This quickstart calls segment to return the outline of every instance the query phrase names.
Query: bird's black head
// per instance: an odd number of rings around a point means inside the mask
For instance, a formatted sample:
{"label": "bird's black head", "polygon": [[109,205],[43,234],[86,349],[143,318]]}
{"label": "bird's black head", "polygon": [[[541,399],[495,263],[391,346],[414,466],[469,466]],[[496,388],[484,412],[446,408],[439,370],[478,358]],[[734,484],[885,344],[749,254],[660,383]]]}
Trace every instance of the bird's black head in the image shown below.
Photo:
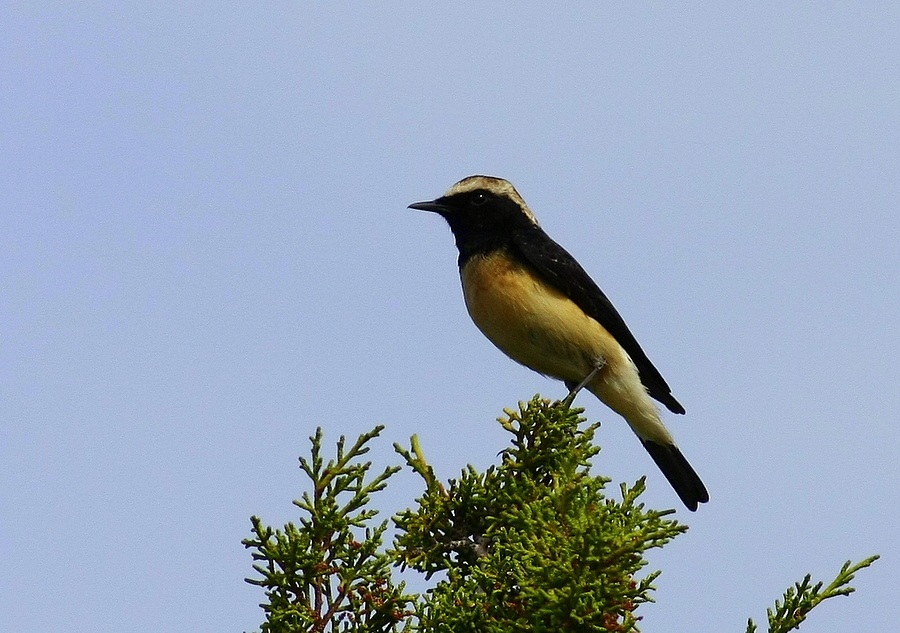
{"label": "bird's black head", "polygon": [[409,208],[436,212],[446,219],[454,235],[461,255],[502,246],[515,231],[532,229],[538,226],[537,220],[525,202],[512,185],[504,179],[479,175],[466,178],[453,185],[445,195],[432,201],[410,204]]}

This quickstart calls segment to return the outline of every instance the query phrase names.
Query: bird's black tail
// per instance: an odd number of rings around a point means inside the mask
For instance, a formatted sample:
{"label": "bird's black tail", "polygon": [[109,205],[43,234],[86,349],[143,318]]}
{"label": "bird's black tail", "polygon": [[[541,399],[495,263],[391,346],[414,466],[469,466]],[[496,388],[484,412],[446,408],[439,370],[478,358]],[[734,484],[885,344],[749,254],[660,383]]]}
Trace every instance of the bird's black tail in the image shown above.
{"label": "bird's black tail", "polygon": [[642,443],[687,508],[692,511],[696,511],[699,503],[709,502],[709,495],[703,483],[692,467],[675,444],[665,445],[642,439]]}

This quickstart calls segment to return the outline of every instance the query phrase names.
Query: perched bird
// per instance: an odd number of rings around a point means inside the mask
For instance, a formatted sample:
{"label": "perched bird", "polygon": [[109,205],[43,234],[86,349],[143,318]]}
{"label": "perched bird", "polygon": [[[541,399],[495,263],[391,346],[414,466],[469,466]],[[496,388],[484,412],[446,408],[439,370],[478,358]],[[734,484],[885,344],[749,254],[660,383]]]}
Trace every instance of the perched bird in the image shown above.
{"label": "perched bird", "polygon": [[607,297],[572,256],[546,234],[519,193],[506,179],[477,175],[457,182],[446,194],[434,200],[411,204],[408,208],[436,212],[446,220],[454,236],[459,253],[458,262],[466,307],[474,323],[493,344],[514,360],[539,373],[565,382],[572,398],[583,386],[626,420],[688,509],[693,510],[710,498],[704,484],[677,447],[651,397],[679,415],[685,412]]}

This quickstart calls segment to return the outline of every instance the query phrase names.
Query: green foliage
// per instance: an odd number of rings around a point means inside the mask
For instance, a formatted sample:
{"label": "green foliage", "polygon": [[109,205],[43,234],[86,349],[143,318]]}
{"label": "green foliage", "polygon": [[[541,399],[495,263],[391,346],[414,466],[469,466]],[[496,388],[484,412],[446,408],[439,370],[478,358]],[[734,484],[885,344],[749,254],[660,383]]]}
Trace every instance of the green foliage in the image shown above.
{"label": "green foliage", "polygon": [[[590,474],[590,461],[601,450],[592,443],[597,424],[579,430],[581,410],[536,398],[498,421],[512,436],[510,447],[501,452],[500,463],[481,474],[470,466],[446,485],[438,480],[414,435],[409,449],[394,445],[406,464],[424,480],[425,490],[412,509],[403,510],[393,518],[398,532],[391,549],[382,548],[387,522],[374,525],[371,498],[400,467],[389,467],[367,482],[372,463],[359,460],[383,426],[363,435],[347,450],[343,436],[338,442],[336,459],[323,460],[321,428],[312,438],[312,458],[299,461],[313,488],[294,503],[302,511],[298,526],[290,522],[282,529],[269,528],[257,516],[251,519],[253,537],[244,541],[262,578],[246,580],[265,589],[263,633],[337,632],[354,633],[422,632],[493,633],[557,631],[637,632],[637,608],[652,600],[653,583],[660,572],[646,572],[645,551],[664,545],[687,529],[669,516],[674,512],[649,510],[637,501],[644,489],[644,480],[618,487],[621,500],[605,497],[608,479]],[[787,592],[769,613],[769,633],[782,633],[796,628],[814,606],[831,596],[851,594],[854,573],[875,561],[876,556],[855,565],[846,564],[830,586],[811,585],[809,576]],[[393,584],[390,566],[415,569],[428,579],[439,573],[440,580],[422,596],[404,594],[404,583]],[[757,633],[752,619],[746,633]]]}
{"label": "green foliage", "polygon": [[[767,609],[769,633],[785,633],[797,629],[813,608],[825,600],[837,596],[847,596],[856,590],[848,584],[853,581],[856,572],[871,565],[880,556],[874,555],[854,565],[849,560],[842,566],[835,579],[823,590],[823,581],[811,586],[811,577],[808,573],[802,581],[787,589],[781,601],[776,600],[774,609]],[[745,633],[756,633],[758,626],[750,619]]]}
{"label": "green foliage", "polygon": [[623,486],[621,503],[604,497],[607,478],[590,476],[590,459],[600,450],[591,443],[597,424],[579,431],[580,412],[536,398],[516,412],[510,410],[500,424],[513,435],[512,447],[502,452],[501,464],[481,474],[469,467],[445,489],[434,477],[414,441],[412,453],[396,446],[411,467],[425,479],[426,489],[417,509],[402,512],[394,518],[400,531],[394,552],[399,561],[429,575],[442,570],[448,574],[419,604],[420,625],[424,631],[495,631],[526,630],[634,631],[636,607],[649,601],[657,571],[640,578],[635,575],[646,565],[643,552],[663,545],[687,528],[665,517],[672,513],[647,510],[636,501],[643,489],[643,479],[630,489]]}
{"label": "green foliage", "polygon": [[262,575],[262,579],[246,579],[249,583],[263,587],[268,603],[263,605],[268,620],[260,627],[264,633],[343,631],[365,633],[396,631],[398,624],[408,616],[407,607],[414,598],[403,594],[403,584],[392,585],[390,572],[391,558],[380,551],[387,521],[373,527],[368,526],[377,511],[367,508],[371,494],[384,489],[386,480],[400,468],[390,466],[368,483],[364,480],[372,463],[359,463],[358,458],[367,452],[366,443],[380,434],[383,426],[361,436],[345,453],[343,436],[338,442],[337,458],[325,463],[321,456],[322,432],[320,428],[312,438],[312,460],[300,459],[300,466],[312,482],[313,494],[306,492],[294,504],[301,509],[300,528],[289,522],[282,531],[264,525],[258,517],[251,517],[253,537],[242,542],[253,551],[254,569]]}

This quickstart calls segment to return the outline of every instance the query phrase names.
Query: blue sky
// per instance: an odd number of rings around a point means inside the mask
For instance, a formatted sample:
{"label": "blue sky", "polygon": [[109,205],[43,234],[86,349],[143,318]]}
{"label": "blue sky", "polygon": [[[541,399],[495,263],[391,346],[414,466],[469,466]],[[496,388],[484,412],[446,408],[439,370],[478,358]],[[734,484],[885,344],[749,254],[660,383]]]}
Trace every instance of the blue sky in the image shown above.
{"label": "blue sky", "polygon": [[[900,5],[888,3],[693,3],[688,6],[582,3],[563,8],[492,3],[418,4],[194,3],[111,5],[84,3],[25,3],[6,9],[0,28],[0,183],[4,199],[0,228],[0,630],[17,631],[252,631],[264,620],[248,554],[242,547],[252,513],[276,526],[293,519],[303,483],[296,461],[318,424],[329,440],[388,425],[371,456],[379,467],[400,461],[389,447],[416,432],[441,477],[455,477],[466,463],[485,469],[507,442],[495,416],[537,392],[559,398],[565,389],[506,360],[470,323],[462,302],[452,237],[439,217],[405,209],[475,172],[509,178],[553,237],[568,248],[606,291],[689,413],[666,420],[711,492],[711,502],[688,514],[620,419],[584,393],[577,402],[603,424],[595,471],[627,483],[648,474],[647,504],[678,509],[690,532],[650,558],[662,570],[656,604],[643,607],[643,630],[743,630],[748,616],[764,622],[766,607],[805,572],[829,581],[842,562],[880,552],[882,560],[857,578],[858,593],[824,604],[803,628],[810,631],[875,630],[900,619],[897,546],[900,274]],[[404,472],[377,501],[387,515],[410,505],[421,488]]]}

